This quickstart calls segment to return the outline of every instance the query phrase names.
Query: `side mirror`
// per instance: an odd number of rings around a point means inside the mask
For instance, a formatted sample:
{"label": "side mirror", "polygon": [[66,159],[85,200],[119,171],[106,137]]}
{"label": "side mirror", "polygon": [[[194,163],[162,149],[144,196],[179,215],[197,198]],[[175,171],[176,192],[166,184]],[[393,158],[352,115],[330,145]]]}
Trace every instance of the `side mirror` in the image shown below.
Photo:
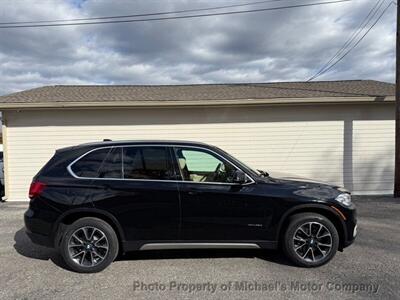
{"label": "side mirror", "polygon": [[243,171],[239,170],[236,170],[233,175],[233,183],[235,183],[242,184],[246,182],[246,175]]}

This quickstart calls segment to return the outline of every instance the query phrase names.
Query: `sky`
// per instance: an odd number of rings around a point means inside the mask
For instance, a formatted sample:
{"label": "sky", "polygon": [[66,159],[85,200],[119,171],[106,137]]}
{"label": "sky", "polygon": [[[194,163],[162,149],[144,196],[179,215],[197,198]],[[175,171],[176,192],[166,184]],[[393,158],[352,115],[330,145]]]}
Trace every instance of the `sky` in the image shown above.
{"label": "sky", "polygon": [[[0,29],[0,95],[46,85],[67,84],[179,84],[305,81],[330,59],[360,24],[377,0],[353,0],[343,3],[285,10],[178,20],[131,23],[43,28]],[[246,3],[254,0],[113,0],[0,0],[0,22],[30,21],[93,17],[145,13]],[[393,4],[387,12],[361,43],[330,71],[315,80],[371,79],[391,82],[395,81],[395,7]],[[319,2],[323,0],[282,0],[278,2],[238,8],[232,10],[269,7],[302,3]]]}

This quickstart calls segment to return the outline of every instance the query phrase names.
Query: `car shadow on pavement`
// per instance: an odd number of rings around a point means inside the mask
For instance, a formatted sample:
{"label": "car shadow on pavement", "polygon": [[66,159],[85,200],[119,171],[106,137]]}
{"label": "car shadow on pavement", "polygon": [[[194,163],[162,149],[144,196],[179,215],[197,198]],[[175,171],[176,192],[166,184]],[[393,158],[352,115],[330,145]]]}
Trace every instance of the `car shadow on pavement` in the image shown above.
{"label": "car shadow on pavement", "polygon": [[45,247],[37,245],[31,242],[25,231],[25,228],[23,227],[16,232],[14,236],[14,242],[15,240],[14,248],[18,254],[30,258],[41,260],[50,260],[57,266],[67,270],[70,270],[64,262],[62,258],[55,249]]}
{"label": "car shadow on pavement", "polygon": [[154,250],[130,252],[120,256],[116,259],[120,261],[133,260],[159,260],[166,259],[164,260],[177,259],[207,259],[230,258],[258,258],[272,263],[289,266],[293,266],[279,251],[273,250],[268,250],[230,249],[183,249],[181,250]]}
{"label": "car shadow on pavement", "polygon": [[[159,260],[182,259],[202,259],[225,258],[256,258],[282,265],[293,266],[280,252],[271,250],[258,250],[236,249],[186,249],[184,250],[160,250],[138,251],[131,252],[118,256],[116,260],[118,261],[141,260]],[[55,249],[40,246],[32,243],[26,233],[24,228],[22,228],[15,233],[14,238],[15,243],[14,246],[15,250],[21,255],[29,258],[41,260],[50,260],[59,267],[72,271],[65,263],[62,258]]]}

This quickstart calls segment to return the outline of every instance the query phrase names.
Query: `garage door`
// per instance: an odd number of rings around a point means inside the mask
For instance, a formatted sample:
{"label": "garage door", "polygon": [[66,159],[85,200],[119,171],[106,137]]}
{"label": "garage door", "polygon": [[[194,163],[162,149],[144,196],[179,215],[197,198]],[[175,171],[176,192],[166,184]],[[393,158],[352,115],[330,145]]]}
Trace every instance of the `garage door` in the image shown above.
{"label": "garage door", "polygon": [[9,111],[5,113],[6,125],[5,131],[6,141],[7,196],[9,200],[27,200],[27,192],[32,178],[49,159],[57,148],[88,142],[100,141],[106,138],[117,140],[142,139],[171,139],[201,141],[219,146],[250,165],[272,173],[281,172],[303,176],[345,186],[358,193],[388,193],[392,192],[394,136],[393,106],[388,104],[374,105],[348,105],[255,107],[140,109],[75,110]]}

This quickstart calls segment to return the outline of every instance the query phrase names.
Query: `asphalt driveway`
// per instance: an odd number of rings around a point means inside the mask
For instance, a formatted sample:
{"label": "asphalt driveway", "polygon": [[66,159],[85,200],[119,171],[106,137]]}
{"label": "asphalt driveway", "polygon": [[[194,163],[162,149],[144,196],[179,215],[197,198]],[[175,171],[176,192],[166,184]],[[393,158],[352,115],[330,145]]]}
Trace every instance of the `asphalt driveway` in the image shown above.
{"label": "asphalt driveway", "polygon": [[230,251],[222,250],[145,252],[133,253],[120,258],[104,271],[97,274],[79,274],[66,270],[61,259],[53,250],[33,245],[25,234],[23,226],[23,214],[26,209],[26,204],[9,203],[0,203],[0,299],[8,299],[101,298],[123,299],[160,298],[216,298],[245,299],[286,298],[290,297],[303,298],[333,298],[350,299],[359,298],[400,299],[400,200],[389,197],[359,197],[354,200],[358,206],[359,234],[355,244],[338,254],[329,264],[316,269],[304,269],[292,266],[278,251]]}

